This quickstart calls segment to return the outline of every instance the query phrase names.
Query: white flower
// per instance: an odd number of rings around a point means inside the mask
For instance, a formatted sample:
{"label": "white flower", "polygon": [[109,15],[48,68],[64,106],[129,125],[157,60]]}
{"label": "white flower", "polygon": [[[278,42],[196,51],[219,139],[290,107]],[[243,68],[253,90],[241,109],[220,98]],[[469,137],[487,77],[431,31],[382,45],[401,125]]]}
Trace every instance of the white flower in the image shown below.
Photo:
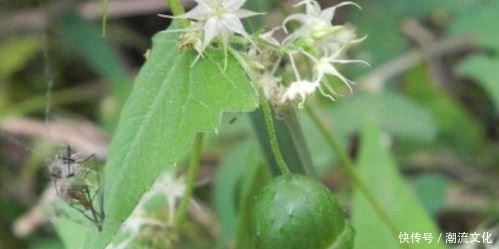
{"label": "white flower", "polygon": [[293,14],[287,17],[283,22],[283,29],[287,32],[285,25],[290,21],[297,21],[301,23],[301,26],[285,39],[283,43],[291,43],[300,38],[318,40],[323,38],[341,28],[343,26],[335,26],[331,24],[333,18],[336,10],[336,8],[347,5],[354,5],[360,9],[361,7],[355,3],[351,2],[343,2],[334,6],[322,10],[317,2],[312,0],[304,0],[294,6],[306,5],[306,14],[299,13]]}
{"label": "white flower", "polygon": [[338,63],[342,64],[349,63],[361,63],[370,66],[367,62],[360,60],[346,60],[338,59],[337,60],[336,55],[328,56],[327,55],[320,58],[315,65],[315,69],[317,73],[317,77],[319,81],[326,75],[331,75],[337,77],[343,82],[346,84],[350,91],[351,92],[353,91],[350,84],[354,84],[354,82],[348,79],[338,72],[338,70],[334,67],[333,63]]}
{"label": "white flower", "polygon": [[259,38],[272,45],[276,46],[280,46],[280,44],[278,40],[273,36],[275,32],[279,30],[281,28],[279,27],[275,27],[270,30],[260,35],[259,34]]}
{"label": "white flower", "polygon": [[301,80],[291,83],[289,86],[284,92],[281,97],[280,101],[281,105],[289,101],[293,101],[299,98],[300,98],[300,102],[299,102],[297,107],[302,108],[307,96],[313,94],[319,86],[319,82],[313,82],[306,80]]}
{"label": "white flower", "polygon": [[246,10],[241,8],[247,0],[195,0],[198,4],[198,5],[186,13],[171,18],[183,18],[198,21],[183,31],[204,31],[204,38],[202,44],[199,48],[198,52],[201,54],[216,36],[221,37],[224,47],[227,46],[229,37],[233,33],[241,35],[252,42],[251,38],[245,30],[240,20],[240,19],[260,14],[255,12]]}
{"label": "white flower", "polygon": [[313,94],[320,85],[319,81],[302,80],[296,66],[293,58],[293,54],[288,54],[293,71],[295,75],[296,81],[293,82],[281,93],[279,103],[282,104],[289,102],[295,101],[299,96],[300,101],[297,106],[302,109],[307,96]]}
{"label": "white flower", "polygon": [[367,35],[360,38],[356,38],[355,29],[348,25],[342,26],[337,26],[341,28],[337,30],[332,34],[325,37],[321,40],[317,42],[315,47],[319,50],[327,51],[329,53],[339,50],[343,49],[344,50],[348,49],[350,46],[361,42],[367,38]]}
{"label": "white flower", "polygon": [[[361,63],[370,66],[367,62],[360,60],[347,60],[339,58],[343,49],[339,49],[333,54],[328,56],[328,51],[324,52],[324,55],[317,59],[315,57],[304,51],[300,51],[310,58],[314,63],[314,69],[316,73],[316,79],[319,83],[323,78],[323,77],[327,75],[331,75],[337,77],[349,88],[350,92],[353,92],[351,85],[355,83],[348,79],[338,72],[337,68],[332,64],[337,63],[341,64],[352,63]],[[324,92],[323,94],[327,96]],[[329,96],[328,97],[333,98]]]}

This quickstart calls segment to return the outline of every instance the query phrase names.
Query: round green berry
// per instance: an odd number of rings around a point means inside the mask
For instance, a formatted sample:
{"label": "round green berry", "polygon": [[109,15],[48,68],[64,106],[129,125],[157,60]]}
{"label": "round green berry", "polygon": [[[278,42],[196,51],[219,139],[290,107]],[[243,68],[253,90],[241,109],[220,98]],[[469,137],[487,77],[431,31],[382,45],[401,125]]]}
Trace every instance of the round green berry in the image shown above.
{"label": "round green berry", "polygon": [[252,211],[251,224],[251,230],[255,249],[278,249],[282,248],[291,249],[348,249],[353,248],[353,231],[340,206],[330,191],[320,183],[309,177],[301,175],[285,175],[276,178],[257,195]]}

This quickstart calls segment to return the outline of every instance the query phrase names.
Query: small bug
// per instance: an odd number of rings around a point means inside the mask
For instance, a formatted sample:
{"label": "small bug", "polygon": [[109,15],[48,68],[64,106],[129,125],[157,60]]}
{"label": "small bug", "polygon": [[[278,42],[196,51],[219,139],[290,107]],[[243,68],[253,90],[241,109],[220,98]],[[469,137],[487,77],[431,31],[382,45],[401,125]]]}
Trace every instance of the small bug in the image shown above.
{"label": "small bug", "polygon": [[102,231],[102,226],[105,216],[103,208],[103,193],[101,185],[100,173],[97,169],[88,167],[85,163],[95,157],[94,154],[85,157],[78,153],[74,153],[69,145],[67,145],[58,152],[54,158],[48,165],[48,170],[56,191],[57,195],[71,207],[79,212],[87,219],[97,226],[98,230]]}

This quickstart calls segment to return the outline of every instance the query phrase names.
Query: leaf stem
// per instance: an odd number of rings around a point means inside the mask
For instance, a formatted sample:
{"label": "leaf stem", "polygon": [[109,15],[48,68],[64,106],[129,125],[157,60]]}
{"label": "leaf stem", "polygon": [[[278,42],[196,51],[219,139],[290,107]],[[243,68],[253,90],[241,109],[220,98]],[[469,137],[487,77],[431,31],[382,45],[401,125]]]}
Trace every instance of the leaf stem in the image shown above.
{"label": "leaf stem", "polygon": [[109,0],[103,0],[102,3],[102,11],[101,28],[101,33],[102,37],[105,37],[107,32],[107,20],[108,14]]}
{"label": "leaf stem", "polygon": [[[257,94],[259,98],[259,102],[262,108],[266,125],[268,132],[271,149],[276,161],[278,167],[281,172],[281,174],[286,175],[290,174],[290,171],[286,163],[280,150],[279,144],[272,116],[272,111],[268,102],[264,95],[260,89]],[[229,47],[227,52],[231,53],[238,62],[252,82],[255,82],[254,72],[252,71],[250,67],[241,55],[236,51]]]}
{"label": "leaf stem", "polygon": [[[170,9],[174,16],[176,16],[181,15],[185,13],[185,9],[184,8],[180,2],[180,0],[166,0],[167,4],[170,8]],[[179,20],[178,20],[180,27],[185,28],[189,26],[189,21],[185,19],[181,19]]]}
{"label": "leaf stem", "polygon": [[184,221],[195,185],[200,164],[200,160],[203,141],[204,133],[198,133],[195,138],[192,148],[189,160],[189,164],[187,174],[186,184],[186,188],[184,194],[177,210],[175,218],[175,231],[179,232]]}
{"label": "leaf stem", "polygon": [[259,95],[259,101],[263,111],[266,125],[267,127],[271,148],[275,158],[278,167],[283,175],[290,175],[290,170],[286,164],[282,154],[280,150],[275,128],[274,123],[272,117],[272,111],[269,104],[261,92],[257,95]]}
{"label": "leaf stem", "polygon": [[[347,175],[353,183],[360,191],[374,209],[374,210],[378,215],[384,222],[388,227],[393,236],[398,240],[400,230],[398,230],[395,224],[388,215],[381,207],[381,206],[367,187],[362,181],[355,171],[353,163],[328,129],[324,123],[319,117],[315,111],[310,107],[306,105],[306,111],[308,115],[319,129],[323,136],[326,140],[328,144],[335,152],[339,157],[340,160]],[[413,249],[409,244],[401,243],[402,246],[407,249]]]}

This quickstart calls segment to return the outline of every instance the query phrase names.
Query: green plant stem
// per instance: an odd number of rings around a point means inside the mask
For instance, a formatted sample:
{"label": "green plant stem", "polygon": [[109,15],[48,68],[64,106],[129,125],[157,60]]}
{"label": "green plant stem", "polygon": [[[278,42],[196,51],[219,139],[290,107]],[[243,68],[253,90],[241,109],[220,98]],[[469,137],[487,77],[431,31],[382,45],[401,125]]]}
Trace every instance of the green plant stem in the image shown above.
{"label": "green plant stem", "polygon": [[203,141],[204,135],[203,133],[198,133],[195,138],[190,156],[188,169],[187,171],[186,188],[183,196],[176,213],[175,222],[175,231],[179,232],[184,221],[195,185],[200,164],[200,160]]}
{"label": "green plant stem", "polygon": [[101,25],[101,34],[104,38],[106,36],[107,30],[106,31],[107,23],[108,10],[109,4],[109,0],[103,0],[102,16]]}
{"label": "green plant stem", "polygon": [[[277,165],[279,169],[283,175],[289,175],[290,171],[284,159],[280,149],[272,116],[272,111],[268,102],[265,98],[263,92],[258,92],[260,106],[261,106],[263,111],[266,125],[268,131],[270,144],[272,152],[275,158]],[[236,51],[229,47],[228,52],[232,54],[246,73],[252,82],[255,82],[254,74],[250,67],[241,55]]]}
{"label": "green plant stem", "polygon": [[[181,14],[185,13],[185,10],[179,0],[166,0],[169,7],[174,16],[183,15]],[[177,22],[179,22],[180,27],[185,28],[189,26],[189,21],[185,19],[181,19]]]}
{"label": "green plant stem", "polygon": [[[339,144],[335,139],[331,132],[330,132],[314,110],[310,107],[306,105],[306,111],[308,115],[319,129],[323,136],[326,140],[328,144],[335,152],[339,157],[340,160],[347,175],[353,183],[360,191],[371,205],[375,211],[378,215],[388,227],[393,236],[398,240],[399,233],[400,231],[395,224],[381,207],[381,206],[367,187],[361,180],[355,171],[353,163]],[[400,245],[407,249],[412,249],[412,247],[408,244],[403,243]]]}
{"label": "green plant stem", "polygon": [[271,148],[276,160],[277,165],[283,175],[289,175],[290,171],[287,166],[284,160],[281,152],[279,146],[275,128],[272,117],[272,111],[268,102],[264,97],[263,93],[259,93],[259,101],[263,111],[268,132]]}

